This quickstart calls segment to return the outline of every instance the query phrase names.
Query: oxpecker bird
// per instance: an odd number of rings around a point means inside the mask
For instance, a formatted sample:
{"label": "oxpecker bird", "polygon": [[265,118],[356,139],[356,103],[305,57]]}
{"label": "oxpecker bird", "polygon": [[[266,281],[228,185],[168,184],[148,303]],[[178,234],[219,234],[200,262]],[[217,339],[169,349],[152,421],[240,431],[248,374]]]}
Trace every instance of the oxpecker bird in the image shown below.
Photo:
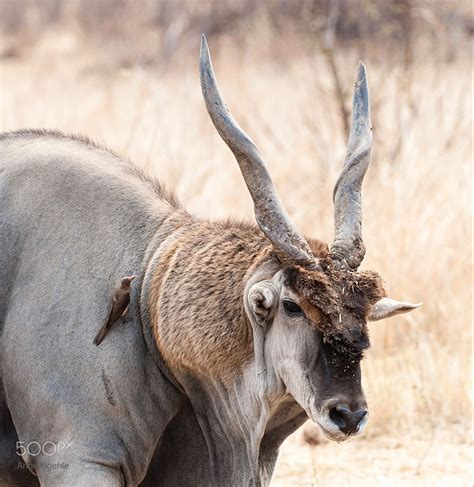
{"label": "oxpecker bird", "polygon": [[131,282],[136,276],[130,276],[122,279],[120,287],[115,289],[114,290],[112,298],[112,307],[107,319],[104,323],[94,339],[94,344],[98,346],[102,342],[112,325],[125,314],[130,301]]}

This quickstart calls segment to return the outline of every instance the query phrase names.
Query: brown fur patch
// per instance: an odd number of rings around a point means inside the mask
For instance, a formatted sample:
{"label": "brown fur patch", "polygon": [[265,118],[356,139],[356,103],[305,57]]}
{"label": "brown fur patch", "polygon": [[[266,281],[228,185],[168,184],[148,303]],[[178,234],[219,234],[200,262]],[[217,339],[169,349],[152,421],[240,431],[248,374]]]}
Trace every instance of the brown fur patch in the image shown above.
{"label": "brown fur patch", "polygon": [[319,328],[321,317],[321,313],[319,309],[303,297],[300,294],[298,303],[302,310],[303,310],[304,314],[310,321],[314,326]]}
{"label": "brown fur patch", "polygon": [[151,316],[157,345],[166,363],[174,370],[190,370],[194,373],[224,377],[232,376],[253,356],[252,331],[244,310],[243,297],[248,270],[261,255],[268,256],[270,245],[267,239],[255,226],[233,222],[212,223],[204,221],[195,221],[171,236],[172,242],[166,245],[154,271],[152,286],[153,290],[150,296]]}

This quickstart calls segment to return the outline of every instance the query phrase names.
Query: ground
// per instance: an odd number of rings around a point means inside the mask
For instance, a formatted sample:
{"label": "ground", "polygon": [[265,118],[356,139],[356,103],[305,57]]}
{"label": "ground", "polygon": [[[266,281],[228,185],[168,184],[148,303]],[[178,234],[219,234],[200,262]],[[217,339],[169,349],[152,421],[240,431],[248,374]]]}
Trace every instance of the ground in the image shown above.
{"label": "ground", "polygon": [[[304,440],[302,431],[290,437],[283,445],[271,487],[335,487],[340,486],[367,487],[383,485],[387,487],[428,486],[456,487],[472,485],[472,458],[471,437],[468,427],[460,424],[454,424],[446,427],[440,427],[431,433],[417,436],[408,432],[400,432],[395,436],[388,435],[369,438],[359,437],[340,444],[324,440],[316,446],[309,446]],[[305,426],[311,433],[314,427]]]}

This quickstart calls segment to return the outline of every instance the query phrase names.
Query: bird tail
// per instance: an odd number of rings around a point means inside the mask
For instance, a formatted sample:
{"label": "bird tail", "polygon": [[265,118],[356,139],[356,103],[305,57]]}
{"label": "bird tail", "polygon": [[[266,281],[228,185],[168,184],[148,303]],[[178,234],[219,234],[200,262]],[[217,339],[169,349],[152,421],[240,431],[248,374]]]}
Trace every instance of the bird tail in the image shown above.
{"label": "bird tail", "polygon": [[95,337],[93,341],[93,343],[97,346],[99,346],[101,342],[102,342],[106,335],[108,330],[107,323],[107,321],[101,328]]}

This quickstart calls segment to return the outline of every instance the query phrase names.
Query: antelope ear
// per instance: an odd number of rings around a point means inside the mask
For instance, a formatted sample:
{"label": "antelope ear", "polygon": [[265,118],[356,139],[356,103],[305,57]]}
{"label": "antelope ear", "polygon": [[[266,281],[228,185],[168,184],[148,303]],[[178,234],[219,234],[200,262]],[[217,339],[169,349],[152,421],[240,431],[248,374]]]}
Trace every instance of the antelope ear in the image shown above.
{"label": "antelope ear", "polygon": [[275,287],[271,281],[264,281],[253,284],[248,293],[248,303],[250,310],[260,325],[263,325],[273,318],[277,307],[278,299],[277,293]]}
{"label": "antelope ear", "polygon": [[395,315],[409,312],[417,308],[422,305],[422,303],[412,304],[413,303],[403,302],[397,301],[390,298],[384,297],[375,303],[369,315],[368,320],[371,321],[375,321],[390,317]]}

